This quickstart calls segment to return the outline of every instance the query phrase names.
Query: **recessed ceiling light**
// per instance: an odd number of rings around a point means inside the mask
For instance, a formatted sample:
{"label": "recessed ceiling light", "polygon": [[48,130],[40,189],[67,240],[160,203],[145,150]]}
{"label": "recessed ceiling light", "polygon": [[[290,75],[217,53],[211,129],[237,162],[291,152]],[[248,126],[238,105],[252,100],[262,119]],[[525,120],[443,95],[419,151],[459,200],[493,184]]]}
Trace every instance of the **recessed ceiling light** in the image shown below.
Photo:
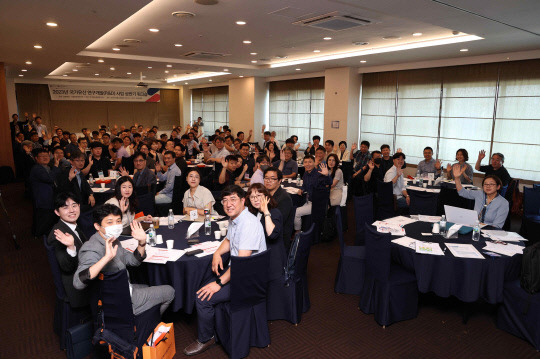
{"label": "recessed ceiling light", "polygon": [[365,63],[368,61],[364,60],[360,60],[360,63]]}
{"label": "recessed ceiling light", "polygon": [[114,67],[110,67],[110,70],[114,71],[116,69]]}
{"label": "recessed ceiling light", "polygon": [[77,72],[79,70],[77,69],[72,69],[72,71]]}
{"label": "recessed ceiling light", "polygon": [[47,22],[46,25],[50,27],[57,27],[58,25],[57,23],[53,22]]}
{"label": "recessed ceiling light", "polygon": [[238,77],[242,78],[245,76],[241,75]]}
{"label": "recessed ceiling light", "polygon": [[173,45],[176,47],[182,47],[183,45],[178,43]]}
{"label": "recessed ceiling light", "polygon": [[249,40],[244,40],[243,43],[246,44],[251,44],[251,41]]}
{"label": "recessed ceiling light", "polygon": [[257,60],[252,60],[251,63],[257,63]]}
{"label": "recessed ceiling light", "polygon": [[468,52],[469,50],[465,48],[464,49],[460,49],[460,52]]}
{"label": "recessed ceiling light", "polygon": [[27,69],[21,69],[22,72],[27,72]]}
{"label": "recessed ceiling light", "polygon": [[149,31],[152,32],[156,33],[159,32],[159,29],[155,28],[150,28]]}
{"label": "recessed ceiling light", "polygon": [[38,44],[37,44],[33,46],[35,47],[34,48],[38,49],[42,49],[42,46]]}
{"label": "recessed ceiling light", "polygon": [[66,77],[69,75],[65,74],[61,76]]}
{"label": "recessed ceiling light", "polygon": [[416,32],[411,35],[415,36],[420,36],[424,35],[420,32]]}
{"label": "recessed ceiling light", "polygon": [[173,66],[171,64],[167,64],[166,67],[170,68]]}
{"label": "recessed ceiling light", "polygon": [[331,40],[333,39],[330,37],[324,37],[323,40],[328,40],[326,41]]}
{"label": "recessed ceiling light", "polygon": [[93,75],[98,76],[99,76],[99,73],[96,73]]}
{"label": "recessed ceiling light", "polygon": [[294,69],[297,71],[298,71],[302,70],[299,68]]}
{"label": "recessed ceiling light", "polygon": [[104,63],[104,60],[103,59],[99,59],[98,62],[100,63]]}
{"label": "recessed ceiling light", "polygon": [[20,77],[24,77],[25,76],[21,74],[17,75]]}
{"label": "recessed ceiling light", "polygon": [[257,53],[256,52],[252,52],[252,53],[249,54],[251,55],[257,55]]}
{"label": "recessed ceiling light", "polygon": [[150,66],[148,66],[148,69],[152,69],[152,67]]}
{"label": "recessed ceiling light", "polygon": [[186,86],[188,83],[189,82],[185,82]]}
{"label": "recessed ceiling light", "polygon": [[112,48],[113,51],[120,51],[120,48],[116,47]]}
{"label": "recessed ceiling light", "polygon": [[125,73],[128,75],[129,75],[133,74],[130,72]]}
{"label": "recessed ceiling light", "polygon": [[225,68],[226,69],[223,69],[224,72],[228,72],[229,70]]}
{"label": "recessed ceiling light", "polygon": [[209,82],[212,82],[212,79],[209,79]]}
{"label": "recessed ceiling light", "polygon": [[163,71],[166,73],[169,73],[169,71],[167,70]]}
{"label": "recessed ceiling light", "polygon": [[319,50],[314,50],[313,52],[315,53],[319,53],[321,51]]}
{"label": "recessed ceiling light", "polygon": [[29,65],[33,64],[32,63],[31,61],[26,61],[25,63]]}
{"label": "recessed ceiling light", "polygon": [[239,25],[246,25],[246,22],[244,21],[236,21],[236,24]]}

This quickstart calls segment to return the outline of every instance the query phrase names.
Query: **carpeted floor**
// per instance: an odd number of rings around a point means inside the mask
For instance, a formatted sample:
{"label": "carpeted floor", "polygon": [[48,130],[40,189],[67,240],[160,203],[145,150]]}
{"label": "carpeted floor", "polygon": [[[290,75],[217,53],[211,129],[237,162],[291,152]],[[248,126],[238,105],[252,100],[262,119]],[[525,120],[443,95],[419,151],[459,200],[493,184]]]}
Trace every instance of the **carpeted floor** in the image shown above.
{"label": "carpeted floor", "polygon": [[[495,325],[494,307],[481,304],[473,306],[471,317],[466,325],[462,323],[461,306],[458,301],[422,295],[418,318],[413,320],[397,323],[383,329],[375,323],[373,317],[358,310],[358,296],[335,294],[333,290],[334,278],[339,256],[338,242],[313,245],[309,263],[309,287],[312,306],[309,312],[305,313],[300,324],[296,327],[284,321],[270,322],[271,346],[263,349],[252,348],[250,357],[257,358],[482,358],[519,358],[538,357],[538,353],[529,343],[497,329]],[[0,359],[29,358],[66,358],[65,353],[59,350],[58,339],[52,330],[54,295],[52,279],[42,243],[31,237],[32,212],[30,202],[22,199],[22,184],[11,184],[0,188],[21,248],[17,251],[14,247],[4,213],[0,211],[0,234],[2,250],[0,254],[0,282],[2,286],[0,293]],[[180,314],[168,315],[174,319],[177,351],[176,358],[184,357],[182,350],[196,338],[196,319]],[[217,345],[198,357],[202,358],[226,358],[226,353]],[[350,240],[355,236],[351,210],[349,214],[349,230],[345,236]]]}

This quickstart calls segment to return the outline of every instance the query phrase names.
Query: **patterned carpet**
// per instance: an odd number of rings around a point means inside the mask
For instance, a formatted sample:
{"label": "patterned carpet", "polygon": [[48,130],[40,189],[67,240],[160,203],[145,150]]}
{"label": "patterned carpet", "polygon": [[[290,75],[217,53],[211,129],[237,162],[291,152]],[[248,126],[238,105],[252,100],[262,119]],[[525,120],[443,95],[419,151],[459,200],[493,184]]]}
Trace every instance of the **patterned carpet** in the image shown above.
{"label": "patterned carpet", "polygon": [[[473,306],[468,324],[462,324],[461,304],[455,300],[438,298],[428,295],[422,295],[418,318],[394,324],[384,329],[376,324],[372,316],[363,314],[358,308],[358,296],[335,294],[333,290],[334,278],[339,256],[338,242],[317,244],[312,248],[309,264],[309,284],[312,307],[303,317],[301,323],[296,327],[284,321],[270,322],[271,346],[263,349],[251,348],[250,358],[496,358],[521,358],[538,357],[536,350],[527,342],[497,329],[495,325],[494,307],[480,304]],[[14,247],[4,213],[0,214],[0,236],[3,250],[0,254],[0,279],[3,289],[0,293],[0,359],[29,358],[66,358],[65,353],[59,350],[58,339],[52,330],[54,295],[52,279],[42,243],[30,236],[32,214],[30,202],[22,199],[22,184],[11,184],[0,188],[21,247],[18,251]],[[174,320],[177,352],[176,358],[184,357],[182,350],[196,338],[196,318],[180,314],[168,315]],[[219,346],[215,346],[197,358],[226,358],[226,354]],[[345,234],[350,241],[355,236],[351,210],[349,214],[349,231]]]}

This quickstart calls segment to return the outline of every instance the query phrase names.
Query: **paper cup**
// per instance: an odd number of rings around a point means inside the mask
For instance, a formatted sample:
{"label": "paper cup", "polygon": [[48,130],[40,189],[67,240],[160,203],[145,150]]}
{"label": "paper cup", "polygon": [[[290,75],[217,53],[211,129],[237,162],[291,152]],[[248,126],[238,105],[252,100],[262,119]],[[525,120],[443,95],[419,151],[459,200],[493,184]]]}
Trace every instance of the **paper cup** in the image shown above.
{"label": "paper cup", "polygon": [[169,249],[173,249],[174,245],[174,240],[167,240],[166,242],[168,250]]}
{"label": "paper cup", "polygon": [[218,240],[221,238],[221,231],[214,231],[215,239]]}
{"label": "paper cup", "polygon": [[423,188],[427,188],[427,184],[428,185],[425,181],[422,185],[423,185]]}
{"label": "paper cup", "polygon": [[288,183],[292,183],[292,179],[290,178],[288,178]]}
{"label": "paper cup", "polygon": [[105,189],[105,183],[101,183],[101,188],[104,189]]}
{"label": "paper cup", "polygon": [[160,234],[156,236],[156,244],[162,244],[163,242],[162,234],[161,236]]}
{"label": "paper cup", "polygon": [[227,233],[227,228],[222,228],[220,232],[221,232],[221,236],[225,237]]}
{"label": "paper cup", "polygon": [[434,223],[433,226],[432,233],[435,233],[436,234],[440,232],[440,228],[439,223]]}

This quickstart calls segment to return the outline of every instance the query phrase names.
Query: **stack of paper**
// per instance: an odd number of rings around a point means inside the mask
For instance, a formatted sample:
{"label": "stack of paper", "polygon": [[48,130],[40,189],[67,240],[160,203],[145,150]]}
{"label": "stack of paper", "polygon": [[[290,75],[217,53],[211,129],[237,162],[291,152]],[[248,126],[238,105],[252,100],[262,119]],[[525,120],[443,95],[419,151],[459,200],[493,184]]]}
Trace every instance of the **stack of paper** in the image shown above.
{"label": "stack of paper", "polygon": [[424,254],[437,255],[444,255],[444,253],[441,249],[439,244],[437,243],[425,242],[417,240],[416,243],[416,253]]}
{"label": "stack of paper", "polygon": [[98,187],[100,188],[92,188],[92,191],[95,193],[101,193],[106,192],[110,189],[108,188],[104,188]]}
{"label": "stack of paper", "polygon": [[486,247],[483,248],[484,250],[493,252],[509,256],[512,256],[516,254],[522,254],[525,247],[515,245],[511,244],[501,244],[488,241],[486,241]]}
{"label": "stack of paper", "polygon": [[528,240],[522,237],[522,236],[515,232],[508,232],[501,230],[482,230],[482,234],[486,237],[493,239],[494,241],[517,242],[523,241],[527,241]]}
{"label": "stack of paper", "polygon": [[169,257],[169,250],[166,248],[162,248],[156,247],[146,246],[146,257],[143,262],[149,263],[160,264],[164,264],[168,261]]}
{"label": "stack of paper", "polygon": [[183,256],[185,252],[184,250],[172,249],[168,249],[168,261],[172,262],[176,261]]}
{"label": "stack of paper", "polygon": [[441,220],[441,216],[432,216],[422,215],[418,215],[418,220],[424,222],[433,223],[437,223]]}
{"label": "stack of paper", "polygon": [[404,229],[401,225],[389,223],[385,221],[376,221],[372,224],[377,227],[377,231],[381,233],[389,233],[392,235],[400,236],[404,236],[406,233]]}
{"label": "stack of paper", "polygon": [[298,194],[300,189],[293,187],[285,187],[285,190],[290,194]]}
{"label": "stack of paper", "polygon": [[212,254],[217,250],[221,243],[220,241],[208,241],[191,246],[190,250],[191,249],[199,249],[203,250],[203,253],[196,254],[195,256],[199,257],[203,257]]}
{"label": "stack of paper", "polygon": [[472,244],[450,243],[445,243],[446,246],[455,257],[466,258],[485,259]]}
{"label": "stack of paper", "polygon": [[417,220],[412,218],[401,216],[397,216],[395,217],[386,219],[385,222],[392,224],[403,226],[407,225],[408,224],[416,222]]}
{"label": "stack of paper", "polygon": [[402,246],[416,250],[416,240],[412,238],[405,236],[392,240],[392,242]]}

